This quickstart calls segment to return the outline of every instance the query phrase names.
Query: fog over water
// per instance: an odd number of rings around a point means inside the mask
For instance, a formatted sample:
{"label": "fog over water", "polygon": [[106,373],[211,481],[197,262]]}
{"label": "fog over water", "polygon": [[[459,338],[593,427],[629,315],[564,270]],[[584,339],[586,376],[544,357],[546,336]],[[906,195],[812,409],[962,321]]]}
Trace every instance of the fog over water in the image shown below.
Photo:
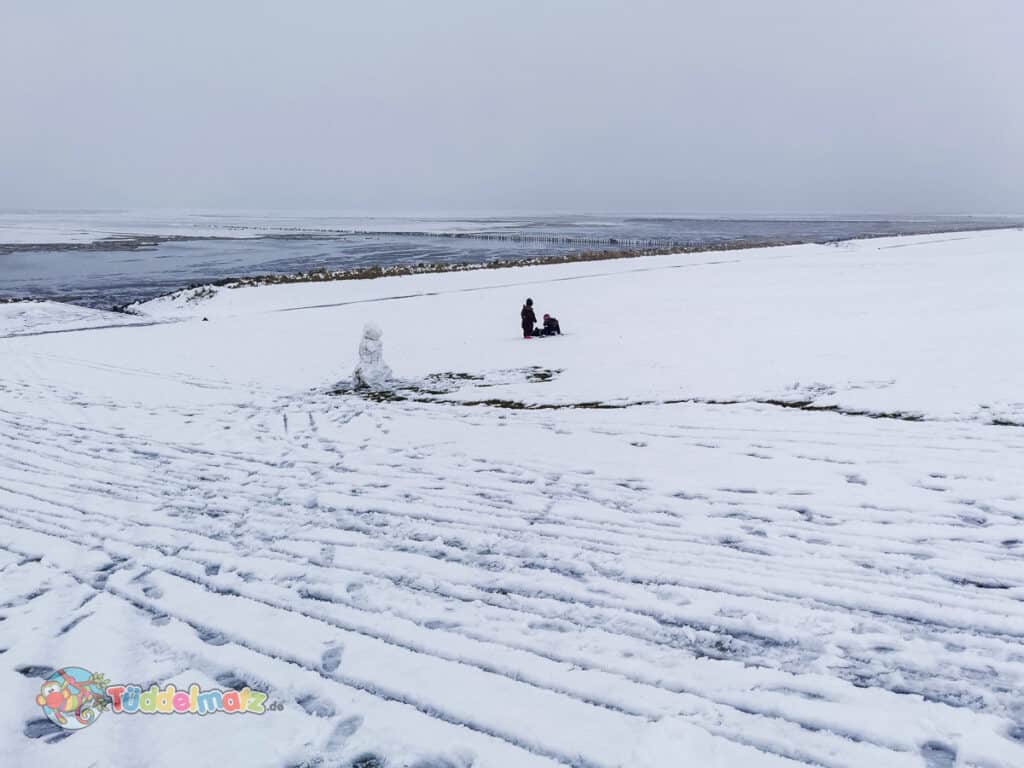
{"label": "fog over water", "polygon": [[1024,4],[1014,1],[734,0],[718,3],[580,0],[527,3],[510,0],[358,3],[311,0],[304,3],[182,0],[163,4],[116,0],[70,3],[6,0],[0,7],[0,100],[0,208],[287,208],[396,213],[500,211],[615,211],[731,215],[1023,213],[1024,204],[1024,100],[1019,97],[1024,61]]}

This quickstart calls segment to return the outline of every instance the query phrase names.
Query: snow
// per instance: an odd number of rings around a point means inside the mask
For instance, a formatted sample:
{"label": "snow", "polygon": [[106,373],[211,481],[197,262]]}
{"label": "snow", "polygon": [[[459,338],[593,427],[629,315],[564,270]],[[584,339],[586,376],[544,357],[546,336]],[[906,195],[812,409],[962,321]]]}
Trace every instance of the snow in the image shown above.
{"label": "snow", "polygon": [[[0,736],[15,765],[91,766],[139,749],[154,766],[190,762],[269,766],[447,766],[870,766],[1019,768],[1024,762],[1024,534],[1022,374],[1024,231],[999,231],[380,279],[217,290],[148,303],[121,328],[49,306],[50,319],[0,314],[0,522]],[[257,717],[111,715],[66,739],[44,728],[34,699],[46,670],[74,663],[122,683],[260,687],[284,707]],[[334,382],[351,374],[367,322],[383,328],[395,391],[366,397]],[[526,294],[563,323],[563,337],[522,340],[517,312]]]}
{"label": "snow", "polygon": [[[160,320],[202,317],[222,320],[206,332],[234,338],[240,325],[283,340],[308,332],[342,338],[341,349],[356,349],[364,320],[371,319],[387,329],[389,354],[397,374],[415,378],[439,371],[489,371],[535,365],[564,372],[544,388],[519,382],[487,389],[487,396],[546,403],[586,401],[630,402],[676,398],[811,401],[817,405],[953,419],[1024,421],[1019,383],[1024,327],[1013,314],[1021,299],[1021,230],[855,241],[835,246],[814,245],[604,261],[579,264],[394,277],[377,280],[220,289],[204,300],[156,300],[140,306],[142,314]],[[519,328],[518,307],[532,294],[539,316],[548,311],[561,320],[566,337],[528,341],[496,329]],[[311,360],[303,345],[289,345],[288,362],[272,375],[283,386],[294,386],[293,365],[319,377],[330,380],[336,359]],[[263,370],[251,371],[266,382]]]}
{"label": "snow", "polygon": [[151,324],[139,318],[124,314],[99,310],[51,301],[21,301],[23,302],[0,303],[0,338],[12,336],[37,335],[74,330],[95,329],[116,326]]}

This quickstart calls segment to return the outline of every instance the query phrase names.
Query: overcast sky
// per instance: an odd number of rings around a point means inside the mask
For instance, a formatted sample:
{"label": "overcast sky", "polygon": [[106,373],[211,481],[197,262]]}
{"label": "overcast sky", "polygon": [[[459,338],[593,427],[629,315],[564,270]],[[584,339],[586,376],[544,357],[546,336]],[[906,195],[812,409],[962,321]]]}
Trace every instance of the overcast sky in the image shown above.
{"label": "overcast sky", "polygon": [[650,2],[642,0],[290,1],[0,0],[0,207],[171,207],[310,208],[389,213],[517,210],[769,213],[1024,213],[1024,3],[1017,0],[749,0]]}

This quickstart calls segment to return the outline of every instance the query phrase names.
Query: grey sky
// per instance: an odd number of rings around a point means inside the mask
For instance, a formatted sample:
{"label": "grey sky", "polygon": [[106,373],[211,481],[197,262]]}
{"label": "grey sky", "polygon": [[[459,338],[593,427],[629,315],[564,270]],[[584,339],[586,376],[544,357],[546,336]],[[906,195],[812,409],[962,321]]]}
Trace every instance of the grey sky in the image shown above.
{"label": "grey sky", "polygon": [[436,0],[432,2],[252,1],[0,0],[0,207],[184,207],[319,208],[387,212],[448,212],[465,210],[727,212],[1024,213],[1024,4],[1016,0],[762,0],[720,2]]}

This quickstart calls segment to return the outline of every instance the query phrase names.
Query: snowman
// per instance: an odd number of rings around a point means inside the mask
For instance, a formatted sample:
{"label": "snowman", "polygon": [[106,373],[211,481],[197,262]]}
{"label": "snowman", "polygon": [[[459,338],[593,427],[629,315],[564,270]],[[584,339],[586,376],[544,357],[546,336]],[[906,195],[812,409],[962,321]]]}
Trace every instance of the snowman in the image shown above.
{"label": "snowman", "polygon": [[359,363],[356,367],[353,374],[353,384],[356,389],[377,388],[387,383],[391,376],[391,368],[383,361],[382,352],[382,330],[375,323],[367,323],[364,327],[362,339],[359,348]]}

